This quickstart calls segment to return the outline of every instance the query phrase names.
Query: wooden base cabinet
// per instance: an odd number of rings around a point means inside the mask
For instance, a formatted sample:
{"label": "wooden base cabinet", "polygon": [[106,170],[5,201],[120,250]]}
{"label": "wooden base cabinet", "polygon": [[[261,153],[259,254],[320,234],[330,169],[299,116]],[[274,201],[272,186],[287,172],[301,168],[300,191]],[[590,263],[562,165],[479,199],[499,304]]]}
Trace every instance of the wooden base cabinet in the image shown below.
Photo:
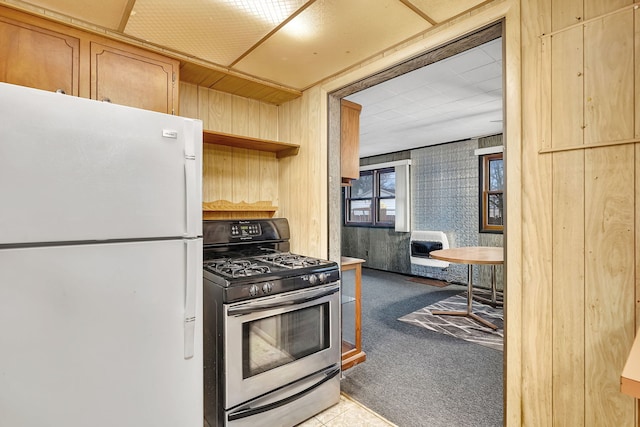
{"label": "wooden base cabinet", "polygon": [[341,264],[342,277],[341,282],[342,334],[342,370],[346,370],[366,360],[366,354],[362,351],[361,340],[361,265],[365,260],[356,258],[342,257]]}

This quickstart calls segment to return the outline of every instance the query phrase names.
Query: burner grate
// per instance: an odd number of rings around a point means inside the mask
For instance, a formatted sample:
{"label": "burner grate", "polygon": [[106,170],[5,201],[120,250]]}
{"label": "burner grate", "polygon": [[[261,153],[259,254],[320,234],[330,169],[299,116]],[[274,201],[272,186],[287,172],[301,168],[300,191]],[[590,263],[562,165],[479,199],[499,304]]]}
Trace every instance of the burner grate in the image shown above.
{"label": "burner grate", "polygon": [[296,268],[320,265],[322,261],[318,259],[290,253],[280,253],[262,256],[261,258],[264,262],[271,263],[275,265],[284,267],[289,268]]}
{"label": "burner grate", "polygon": [[235,259],[224,259],[222,260],[217,260],[211,261],[206,264],[210,270],[233,278],[242,277],[247,277],[271,272],[269,266],[258,264],[247,260]]}

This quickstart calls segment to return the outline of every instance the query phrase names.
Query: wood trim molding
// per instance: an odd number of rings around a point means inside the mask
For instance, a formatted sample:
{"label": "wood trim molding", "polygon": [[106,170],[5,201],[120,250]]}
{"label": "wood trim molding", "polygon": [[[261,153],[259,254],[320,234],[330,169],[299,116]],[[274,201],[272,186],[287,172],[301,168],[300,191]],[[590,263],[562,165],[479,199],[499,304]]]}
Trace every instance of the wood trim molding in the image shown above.
{"label": "wood trim molding", "polygon": [[583,26],[589,23],[600,20],[604,18],[624,11],[630,9],[638,9],[640,6],[640,2],[637,2],[630,5],[622,7],[614,11],[609,12],[589,19],[584,21],[583,22],[582,17],[576,17],[577,23],[552,32],[540,35],[540,38],[543,39],[548,38],[555,35],[572,29],[581,26]]}
{"label": "wood trim molding", "polygon": [[606,141],[589,144],[567,146],[554,148],[547,148],[539,150],[539,154],[544,154],[561,152],[570,151],[590,149],[597,148],[615,146],[621,145],[632,144],[640,142],[640,138],[636,138],[632,139],[629,139],[613,141]]}

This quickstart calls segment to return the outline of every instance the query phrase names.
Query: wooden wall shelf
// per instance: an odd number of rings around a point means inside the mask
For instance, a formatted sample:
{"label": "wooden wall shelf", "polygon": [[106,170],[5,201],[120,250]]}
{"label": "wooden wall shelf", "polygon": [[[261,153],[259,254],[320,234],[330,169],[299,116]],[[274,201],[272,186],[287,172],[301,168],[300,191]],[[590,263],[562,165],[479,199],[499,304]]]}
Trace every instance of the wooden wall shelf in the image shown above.
{"label": "wooden wall shelf", "polygon": [[225,200],[219,200],[211,202],[203,202],[203,219],[217,219],[270,218],[274,215],[278,208],[268,201],[260,201],[252,203],[240,202],[235,203]]}
{"label": "wooden wall shelf", "polygon": [[277,158],[280,158],[297,155],[299,150],[299,145],[295,144],[249,137],[233,135],[209,130],[203,130],[203,142],[209,144],[214,144],[234,147],[239,148],[256,150],[270,152],[274,152]]}

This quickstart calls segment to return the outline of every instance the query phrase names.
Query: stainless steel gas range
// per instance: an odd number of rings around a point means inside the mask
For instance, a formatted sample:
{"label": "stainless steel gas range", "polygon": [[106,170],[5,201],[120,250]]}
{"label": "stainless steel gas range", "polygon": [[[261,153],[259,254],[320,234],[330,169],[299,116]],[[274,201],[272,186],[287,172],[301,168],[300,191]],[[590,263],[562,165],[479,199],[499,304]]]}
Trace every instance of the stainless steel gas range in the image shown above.
{"label": "stainless steel gas range", "polygon": [[205,421],[207,426],[293,426],[338,402],[340,391],[340,271],[335,262],[289,253],[289,222],[283,218],[238,221],[212,220],[203,222],[204,354]]}

